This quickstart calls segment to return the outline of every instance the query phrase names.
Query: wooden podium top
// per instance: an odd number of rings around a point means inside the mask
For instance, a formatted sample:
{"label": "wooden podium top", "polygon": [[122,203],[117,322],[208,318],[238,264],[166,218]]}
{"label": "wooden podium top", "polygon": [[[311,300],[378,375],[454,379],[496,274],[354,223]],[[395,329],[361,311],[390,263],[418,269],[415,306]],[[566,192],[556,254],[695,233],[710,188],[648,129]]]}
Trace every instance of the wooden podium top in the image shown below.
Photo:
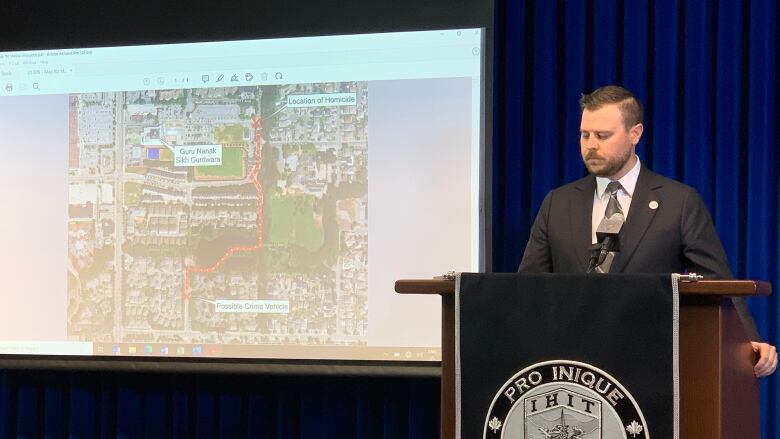
{"label": "wooden podium top", "polygon": [[[702,280],[691,282],[680,282],[679,287],[680,294],[693,296],[698,295],[751,296],[755,295],[764,296],[771,294],[771,284],[763,281],[743,280]],[[395,285],[395,292],[402,294],[454,294],[455,281],[442,279],[410,279],[408,280],[396,280]]]}

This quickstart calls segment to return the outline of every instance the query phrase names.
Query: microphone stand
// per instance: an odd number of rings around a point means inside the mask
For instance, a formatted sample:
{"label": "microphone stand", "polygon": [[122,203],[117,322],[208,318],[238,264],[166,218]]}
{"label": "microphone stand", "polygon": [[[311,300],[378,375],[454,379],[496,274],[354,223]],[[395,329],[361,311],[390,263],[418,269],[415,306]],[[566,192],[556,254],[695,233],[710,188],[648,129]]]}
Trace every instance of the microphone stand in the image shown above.
{"label": "microphone stand", "polygon": [[606,260],[608,254],[612,251],[617,251],[617,245],[616,238],[611,235],[607,235],[602,242],[592,244],[589,248],[590,253],[589,266],[586,273],[591,273]]}
{"label": "microphone stand", "polygon": [[594,272],[596,268],[604,260],[599,261],[600,257],[604,244],[602,243],[591,244],[589,248],[590,255],[588,268],[586,272],[589,274]]}

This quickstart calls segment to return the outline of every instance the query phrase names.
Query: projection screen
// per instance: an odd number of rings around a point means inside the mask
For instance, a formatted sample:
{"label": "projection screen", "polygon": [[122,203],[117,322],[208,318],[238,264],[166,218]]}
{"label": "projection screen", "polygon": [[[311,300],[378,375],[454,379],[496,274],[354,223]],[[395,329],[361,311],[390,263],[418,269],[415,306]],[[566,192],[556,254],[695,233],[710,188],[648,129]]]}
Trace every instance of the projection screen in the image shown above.
{"label": "projection screen", "polygon": [[439,298],[396,295],[392,285],[397,278],[427,278],[450,271],[484,271],[483,163],[484,135],[484,28],[99,48],[0,52],[0,119],[3,123],[0,177],[5,243],[0,249],[3,306],[0,310],[0,352],[8,359],[16,356],[81,357],[409,361],[426,362],[440,360]]}

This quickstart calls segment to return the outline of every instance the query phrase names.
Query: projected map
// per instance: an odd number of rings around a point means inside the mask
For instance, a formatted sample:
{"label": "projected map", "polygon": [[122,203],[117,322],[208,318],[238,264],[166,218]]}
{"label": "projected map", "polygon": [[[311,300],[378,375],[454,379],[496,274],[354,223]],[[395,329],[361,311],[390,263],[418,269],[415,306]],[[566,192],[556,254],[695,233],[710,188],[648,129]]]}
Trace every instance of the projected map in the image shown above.
{"label": "projected map", "polygon": [[352,82],[77,94],[70,96],[68,243],[68,335],[75,340],[103,342],[164,343],[211,343],[249,345],[365,345],[367,336],[368,152],[367,84],[363,82]]}

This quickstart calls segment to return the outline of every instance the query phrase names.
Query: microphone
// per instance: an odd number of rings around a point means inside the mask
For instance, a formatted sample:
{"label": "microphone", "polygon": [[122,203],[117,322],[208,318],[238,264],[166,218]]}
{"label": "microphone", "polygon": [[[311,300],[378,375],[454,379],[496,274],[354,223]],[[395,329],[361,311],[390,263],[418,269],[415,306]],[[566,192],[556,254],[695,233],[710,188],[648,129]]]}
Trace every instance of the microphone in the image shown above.
{"label": "microphone", "polygon": [[590,273],[603,263],[610,252],[616,252],[620,251],[620,245],[619,234],[624,223],[624,215],[620,212],[616,212],[610,218],[604,217],[598,226],[596,231],[597,243],[591,246],[591,257],[588,272]]}
{"label": "microphone", "polygon": [[610,217],[604,217],[598,226],[596,232],[596,237],[598,242],[603,244],[603,247],[608,247],[606,252],[615,251],[620,251],[619,234],[625,221],[623,214],[620,212],[616,212]]}

